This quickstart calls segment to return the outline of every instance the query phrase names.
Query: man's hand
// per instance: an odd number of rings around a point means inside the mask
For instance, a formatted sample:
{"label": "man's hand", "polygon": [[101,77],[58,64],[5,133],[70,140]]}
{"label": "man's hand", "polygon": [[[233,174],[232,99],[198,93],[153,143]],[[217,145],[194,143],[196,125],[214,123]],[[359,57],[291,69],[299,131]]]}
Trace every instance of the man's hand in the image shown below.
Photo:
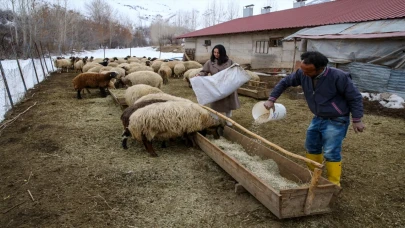
{"label": "man's hand", "polygon": [[272,108],[274,113],[275,111],[274,102],[269,100],[268,100],[264,103],[264,107],[268,110],[270,110],[270,108]]}
{"label": "man's hand", "polygon": [[364,128],[365,130],[365,126],[362,122],[358,122],[356,123],[352,123],[354,131],[356,132],[354,133],[363,132]]}

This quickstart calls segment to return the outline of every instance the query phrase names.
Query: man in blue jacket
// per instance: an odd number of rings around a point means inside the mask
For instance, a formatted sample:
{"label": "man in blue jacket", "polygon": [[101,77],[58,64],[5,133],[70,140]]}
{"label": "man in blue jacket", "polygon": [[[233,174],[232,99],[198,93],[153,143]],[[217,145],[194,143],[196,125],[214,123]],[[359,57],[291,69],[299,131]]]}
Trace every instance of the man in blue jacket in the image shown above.
{"label": "man in blue jacket", "polygon": [[[343,139],[345,138],[350,122],[350,112],[352,117],[352,125],[355,132],[363,132],[365,127],[361,120],[363,116],[363,108],[362,97],[359,91],[353,84],[350,74],[335,68],[327,67],[328,59],[322,54],[318,52],[306,52],[301,55],[302,62],[300,69],[280,81],[272,91],[269,98],[264,104],[267,109],[274,108],[274,103],[281,94],[289,87],[301,86],[304,92],[305,97],[309,107],[314,116],[307,130],[305,146],[307,151],[306,157],[319,163],[325,162],[328,180],[335,184],[340,186],[341,168],[341,151]],[[313,170],[314,166],[308,163],[309,169]]]}

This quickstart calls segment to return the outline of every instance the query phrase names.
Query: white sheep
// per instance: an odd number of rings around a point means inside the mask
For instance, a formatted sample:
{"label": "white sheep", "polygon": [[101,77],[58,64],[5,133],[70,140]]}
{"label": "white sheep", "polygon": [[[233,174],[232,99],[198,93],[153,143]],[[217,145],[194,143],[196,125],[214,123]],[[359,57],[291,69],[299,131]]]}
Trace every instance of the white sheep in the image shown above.
{"label": "white sheep", "polygon": [[134,72],[145,71],[149,71],[153,72],[153,69],[152,68],[147,66],[142,65],[140,66],[132,66],[128,69],[127,74],[133,73]]}
{"label": "white sheep", "polygon": [[183,63],[181,62],[182,63],[177,63],[174,67],[173,71],[175,76],[180,77],[182,77],[185,72],[185,68],[186,69]]}
{"label": "white sheep", "polygon": [[217,130],[221,126],[220,122],[216,119],[206,110],[196,103],[184,101],[169,101],[161,103],[154,103],[137,110],[130,116],[129,121],[128,130],[134,139],[144,144],[148,152],[153,156],[157,156],[152,146],[151,141],[156,140],[164,141],[169,139],[186,136],[187,137],[196,132],[209,129],[214,131],[215,138],[219,138]]}
{"label": "white sheep", "polygon": [[160,60],[156,60],[154,61],[153,62],[151,66],[153,68],[154,72],[155,72],[157,73],[160,68],[162,63],[164,62]]}
{"label": "white sheep", "polygon": [[171,68],[167,65],[162,64],[159,70],[158,69],[158,74],[160,75],[162,79],[164,84],[167,84],[168,82],[168,77],[169,79],[172,75],[172,71]]}
{"label": "white sheep", "polygon": [[133,104],[139,99],[144,96],[149,94],[162,93],[163,93],[160,89],[148,85],[142,84],[136,84],[138,85],[134,85],[126,89],[124,96],[126,103],[129,106]]}
{"label": "white sheep", "polygon": [[94,62],[89,62],[85,64],[82,68],[83,73],[88,71],[90,69],[97,66],[102,66],[101,64]]}
{"label": "white sheep", "polygon": [[55,67],[57,68],[57,72],[60,73],[64,70],[65,68],[66,72],[68,72],[68,69],[71,65],[71,61],[66,59],[56,59],[54,62]]}
{"label": "white sheep", "polygon": [[192,101],[185,98],[175,96],[162,92],[160,93],[153,93],[145,95],[136,100],[134,103],[135,104],[139,102],[143,102],[149,100],[158,100],[175,101],[185,101],[192,102]]}
{"label": "white sheep", "polygon": [[190,81],[190,78],[195,77],[197,73],[198,74],[202,69],[203,68],[198,68],[196,69],[191,69],[186,71],[183,76],[183,80],[187,82],[190,88],[192,88]]}
{"label": "white sheep", "polygon": [[139,84],[144,84],[152,86],[152,87],[161,88],[162,84],[163,84],[163,80],[160,75],[152,71],[138,71],[129,74],[122,78],[121,79],[124,84],[128,86]]}
{"label": "white sheep", "polygon": [[190,69],[195,69],[204,67],[202,66],[203,65],[195,61],[187,61],[183,62],[183,63],[185,67],[185,71],[189,70]]}

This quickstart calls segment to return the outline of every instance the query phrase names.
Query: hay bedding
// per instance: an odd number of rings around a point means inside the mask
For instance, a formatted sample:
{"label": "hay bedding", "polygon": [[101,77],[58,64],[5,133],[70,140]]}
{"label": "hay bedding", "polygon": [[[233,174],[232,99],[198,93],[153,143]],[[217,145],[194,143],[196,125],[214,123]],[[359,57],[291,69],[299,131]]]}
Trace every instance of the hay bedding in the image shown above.
{"label": "hay bedding", "polygon": [[[186,147],[178,141],[169,142],[167,148],[161,149],[158,142],[154,145],[160,157],[151,159],[141,144],[129,140],[129,150],[120,149],[122,126],[119,118],[122,112],[110,96],[101,98],[98,90],[91,90],[91,94],[84,93],[82,100],[77,100],[71,81],[76,74],[65,73],[53,75],[29,92],[26,100],[17,106],[5,119],[10,120],[37,103],[3,130],[0,139],[0,227],[281,227],[400,227],[405,225],[404,183],[405,173],[404,151],[405,121],[401,119],[371,115],[367,111],[364,119],[368,128],[363,134],[356,134],[350,129],[343,145],[343,155],[344,159],[342,185],[344,190],[335,204],[333,213],[317,216],[280,221],[266,208],[248,193],[234,194],[235,181],[202,151]],[[233,119],[243,126],[290,151],[304,155],[303,145],[306,129],[312,116],[303,100],[292,100],[283,95],[278,101],[288,108],[288,118],[259,125],[252,125],[251,110],[257,100],[240,96],[242,107],[233,113]],[[183,80],[171,80],[162,91],[196,101],[195,95]],[[34,201],[30,197],[28,190],[32,194]]]}

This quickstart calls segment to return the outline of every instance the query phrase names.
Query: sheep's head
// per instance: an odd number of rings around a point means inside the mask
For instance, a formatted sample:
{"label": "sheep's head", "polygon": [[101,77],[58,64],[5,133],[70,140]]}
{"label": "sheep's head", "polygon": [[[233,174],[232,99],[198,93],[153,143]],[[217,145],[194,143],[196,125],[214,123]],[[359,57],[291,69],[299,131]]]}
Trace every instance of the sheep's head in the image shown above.
{"label": "sheep's head", "polygon": [[117,74],[117,73],[113,71],[114,72],[110,72],[108,73],[110,78],[110,79],[115,78],[116,78]]}

